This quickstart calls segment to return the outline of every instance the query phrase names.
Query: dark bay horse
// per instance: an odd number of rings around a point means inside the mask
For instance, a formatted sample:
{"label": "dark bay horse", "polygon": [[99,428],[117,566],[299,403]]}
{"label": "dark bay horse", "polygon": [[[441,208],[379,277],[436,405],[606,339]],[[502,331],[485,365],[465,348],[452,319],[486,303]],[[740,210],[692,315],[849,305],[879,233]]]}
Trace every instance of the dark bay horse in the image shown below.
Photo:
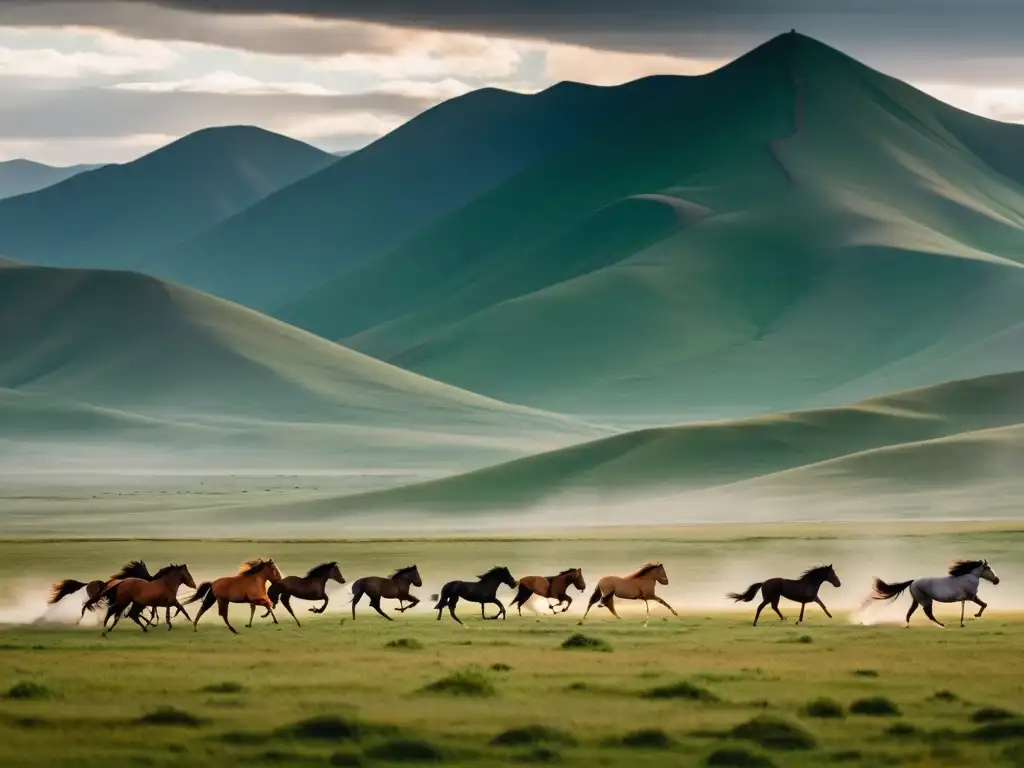
{"label": "dark bay horse", "polygon": [[[104,588],[114,581],[129,578],[137,578],[147,580],[153,579],[144,561],[134,560],[123,566],[121,570],[107,579],[93,580],[89,582],[83,582],[72,579],[66,579],[52,585],[48,604],[55,604],[67,596],[85,588],[87,597],[83,604],[81,614],[77,624],[83,619],[86,611],[93,611],[100,602]],[[155,624],[158,620],[156,608],[154,606],[149,622]]]}
{"label": "dark bay horse", "polygon": [[645,627],[648,623],[650,612],[648,600],[654,600],[667,608],[675,615],[679,614],[664,600],[655,594],[656,584],[668,585],[668,578],[662,563],[648,563],[637,571],[625,577],[607,576],[601,578],[592,594],[583,618],[577,623],[582,624],[591,608],[598,603],[609,610],[617,619],[622,619],[615,610],[614,601],[615,596],[624,599],[643,600],[646,608]]}
{"label": "dark bay horse", "polygon": [[779,610],[779,600],[783,598],[800,603],[801,607],[797,625],[803,621],[806,604],[813,602],[818,604],[829,618],[833,617],[817,594],[825,580],[838,589],[841,583],[831,564],[808,569],[796,580],[777,577],[753,584],[743,593],[727,593],[727,597],[737,602],[751,602],[760,590],[762,597],[762,601],[755,614],[753,625],[756,626],[763,608],[770,604],[782,622],[786,620]]}
{"label": "dark bay horse", "polygon": [[[421,601],[410,593],[411,586],[422,587],[422,581],[416,564],[396,570],[390,577],[367,576],[356,580],[352,585],[352,618],[356,617],[356,606],[364,594],[368,597],[371,607],[380,615],[389,620],[394,620],[383,611],[379,602],[383,598],[399,600],[398,612],[403,612],[413,608]],[[405,601],[411,604],[405,606]]]}
{"label": "dark bay horse", "polygon": [[[535,595],[549,599],[548,606],[553,614],[559,612],[555,610],[564,603],[563,613],[569,610],[573,600],[568,593],[568,586],[574,586],[581,592],[586,591],[586,585],[580,568],[572,568],[563,571],[553,577],[531,576],[520,577],[518,592],[511,604],[516,607],[518,613],[521,617],[521,607],[526,604],[529,599]],[[550,604],[552,599],[556,600],[555,605]]]}
{"label": "dark bay horse", "polygon": [[[318,607],[311,607],[309,611],[319,615],[326,610],[329,600],[325,590],[328,579],[344,585],[345,581],[336,561],[321,564],[309,570],[305,576],[287,576],[271,584],[266,594],[275,608],[280,601],[299,626],[301,626],[290,605],[291,598],[313,601],[322,600],[324,605]],[[267,618],[270,614],[269,608],[261,618]]]}
{"label": "dark bay horse", "polygon": [[136,622],[145,633],[148,627],[140,621],[141,612],[147,607],[165,607],[167,628],[171,630],[171,608],[175,607],[187,617],[185,610],[177,598],[178,589],[183,584],[194,589],[195,584],[185,564],[173,564],[160,569],[151,579],[129,578],[114,581],[104,588],[102,595],[107,601],[109,607],[104,622],[103,635],[107,634],[106,624],[112,616],[114,620],[109,631],[115,628],[123,613],[127,610],[127,617]]}
{"label": "dark bay horse", "polygon": [[220,614],[225,624],[232,633],[238,634],[236,629],[229,623],[228,611],[230,603],[248,603],[251,608],[250,620],[246,626],[251,628],[257,604],[267,608],[275,624],[279,623],[273,612],[273,604],[267,594],[266,585],[267,581],[274,583],[282,579],[282,575],[273,560],[254,559],[245,562],[241,565],[237,574],[202,583],[185,603],[191,603],[202,599],[203,603],[193,623],[195,631],[202,615],[216,603]]}
{"label": "dark bay horse", "polygon": [[438,620],[441,620],[443,608],[447,607],[452,618],[459,624],[464,624],[455,614],[455,607],[460,599],[481,604],[481,617],[486,619],[484,612],[484,606],[489,603],[497,604],[500,613],[490,619],[505,618],[505,607],[495,596],[498,588],[503,584],[513,589],[518,585],[507,568],[502,566],[496,566],[481,576],[477,582],[453,581],[446,583],[440,593],[431,596],[431,600],[437,600],[435,608],[438,612]]}

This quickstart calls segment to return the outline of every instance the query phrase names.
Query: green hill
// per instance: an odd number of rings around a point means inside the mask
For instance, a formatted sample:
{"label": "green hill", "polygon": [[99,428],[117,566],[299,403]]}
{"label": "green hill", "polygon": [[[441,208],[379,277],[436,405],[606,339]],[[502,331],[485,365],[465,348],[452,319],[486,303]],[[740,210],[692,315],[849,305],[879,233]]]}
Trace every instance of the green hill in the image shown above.
{"label": "green hill", "polygon": [[103,166],[83,164],[61,167],[51,166],[23,159],[0,162],[0,199],[34,192],[53,185],[73,176]]}
{"label": "green hill", "polygon": [[0,252],[22,261],[41,265],[95,268],[136,266],[150,255],[203,230],[249,206],[274,191],[331,164],[336,158],[311,146],[255,127],[234,126],[200,130],[127,164],[106,166],[71,178],[31,194],[0,200]]}
{"label": "green hill", "polygon": [[327,169],[283,190],[227,221],[145,264],[145,270],[266,311],[367,259],[383,254],[438,218],[459,209],[511,177],[570,146],[597,126],[615,119],[623,111],[639,108],[648,97],[644,83],[617,89],[603,89],[566,83],[532,96],[487,88],[444,102],[363,149],[347,155]]}
{"label": "green hill", "polygon": [[1024,163],[1024,127],[999,125],[954,109],[806,37],[784,34],[720,70],[699,78],[658,77],[640,81],[644,98],[470,203],[278,310],[280,318],[410,370],[507,401],[637,425],[834,405],[908,388],[1024,368]]}
{"label": "green hill", "polygon": [[[17,267],[0,272],[0,418],[21,440],[62,441],[73,435],[92,442],[147,442],[158,448],[214,450],[218,447],[270,452],[271,459],[297,461],[319,452],[318,465],[347,466],[364,459],[371,466],[431,462],[452,471],[583,439],[601,432],[561,417],[495,401],[403,371],[224,300],[132,272]],[[219,461],[231,463],[231,450],[219,453]]]}
{"label": "green hill", "polygon": [[[363,510],[458,509],[485,507],[516,509],[564,500],[565,504],[665,496],[789,474],[791,488],[814,476],[825,477],[820,486],[842,491],[852,475],[914,482],[941,474],[988,435],[1006,435],[1009,442],[983,442],[993,449],[964,462],[953,476],[961,480],[984,477],[988,467],[1005,477],[1024,471],[1019,429],[1024,427],[1024,373],[1017,372],[943,384],[837,408],[772,415],[738,420],[639,430],[585,443],[452,477],[377,493],[314,503],[309,510],[324,514]],[[930,456],[943,459],[929,468]],[[835,471],[826,477],[821,472],[830,466]]]}

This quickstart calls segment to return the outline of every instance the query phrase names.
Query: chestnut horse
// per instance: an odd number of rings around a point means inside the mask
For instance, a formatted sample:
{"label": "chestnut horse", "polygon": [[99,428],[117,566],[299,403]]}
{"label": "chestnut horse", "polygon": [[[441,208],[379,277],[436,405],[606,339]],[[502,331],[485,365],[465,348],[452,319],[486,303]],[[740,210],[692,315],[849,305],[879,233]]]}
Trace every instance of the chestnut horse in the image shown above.
{"label": "chestnut horse", "polygon": [[[321,614],[326,610],[329,600],[326,591],[326,582],[331,579],[343,585],[345,581],[336,561],[321,564],[309,570],[305,576],[287,576],[271,584],[266,594],[275,608],[280,601],[299,626],[301,626],[290,605],[291,598],[313,601],[323,599],[323,606],[309,608],[310,613]],[[265,618],[271,614],[269,609],[261,618]]]}
{"label": "chestnut horse", "polygon": [[[356,614],[356,606],[364,594],[368,597],[371,607],[379,614],[389,620],[393,619],[383,612],[379,602],[383,598],[399,600],[397,611],[404,612],[416,606],[421,601],[410,593],[411,586],[422,587],[422,581],[416,564],[396,570],[390,577],[367,576],[356,580],[351,587],[353,598],[351,602],[353,620]],[[405,601],[411,604],[405,606]]]}
{"label": "chestnut horse", "polygon": [[[76,623],[80,623],[87,611],[93,611],[100,601],[103,590],[114,581],[127,578],[138,578],[149,580],[153,579],[144,561],[134,560],[127,564],[117,573],[104,580],[93,580],[89,582],[82,582],[72,579],[66,579],[52,585],[48,604],[55,604],[65,597],[78,591],[84,587],[86,591],[87,598],[82,607],[80,618]],[[151,624],[158,623],[157,610],[154,606],[150,618],[146,620]]]}
{"label": "chestnut horse", "polygon": [[203,582],[185,604],[203,599],[203,603],[193,623],[194,631],[198,630],[198,622],[202,615],[216,603],[222,619],[232,633],[238,634],[228,619],[228,610],[230,603],[246,603],[250,605],[251,611],[249,622],[246,626],[251,628],[257,604],[267,608],[275,624],[279,623],[273,612],[273,604],[267,595],[266,582],[276,583],[282,579],[282,575],[273,560],[252,559],[243,563],[236,575],[219,578],[211,582]]}
{"label": "chestnut horse", "polygon": [[188,617],[187,613],[177,598],[177,592],[182,583],[194,590],[195,584],[185,564],[172,564],[161,569],[149,580],[137,578],[128,578],[114,581],[104,588],[101,597],[106,599],[109,607],[104,622],[103,635],[107,634],[106,624],[112,616],[114,620],[108,631],[114,630],[124,611],[129,608],[127,616],[138,624],[145,633],[148,627],[140,621],[140,616],[145,607],[165,607],[167,628],[171,630],[171,608],[175,607]]}
{"label": "chestnut horse", "polygon": [[674,615],[678,616],[675,610],[664,600],[655,594],[655,584],[668,585],[668,580],[664,567],[661,563],[648,563],[633,574],[624,577],[608,576],[601,578],[592,594],[584,616],[578,624],[583,623],[591,607],[598,603],[609,610],[617,619],[621,619],[614,608],[614,597],[625,599],[643,600],[646,608],[644,627],[648,624],[650,613],[648,600],[653,600],[668,608]]}
{"label": "chestnut horse", "polygon": [[[574,586],[581,592],[586,591],[586,585],[580,568],[573,568],[561,572],[553,577],[527,576],[518,579],[519,587],[518,592],[511,604],[516,607],[518,613],[521,617],[521,607],[526,604],[531,597],[535,595],[547,598],[549,608],[553,614],[558,613],[556,609],[564,603],[563,613],[569,610],[573,600],[568,594],[568,586]],[[553,606],[549,601],[553,599],[557,601]]]}

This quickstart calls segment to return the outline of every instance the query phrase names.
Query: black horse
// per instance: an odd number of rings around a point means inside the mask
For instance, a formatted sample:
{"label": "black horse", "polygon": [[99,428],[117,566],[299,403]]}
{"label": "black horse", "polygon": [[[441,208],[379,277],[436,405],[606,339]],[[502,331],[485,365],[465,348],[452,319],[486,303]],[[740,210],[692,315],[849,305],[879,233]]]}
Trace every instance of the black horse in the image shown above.
{"label": "black horse", "polygon": [[833,617],[817,594],[825,580],[838,589],[841,583],[831,564],[808,569],[796,580],[786,579],[777,577],[753,584],[743,593],[728,593],[727,597],[737,602],[751,602],[760,590],[763,599],[756,612],[753,624],[755,627],[762,611],[769,603],[782,622],[784,617],[779,610],[779,604],[781,597],[801,604],[801,609],[797,624],[802,623],[806,605],[811,602],[817,603],[829,618]]}
{"label": "black horse", "polygon": [[496,604],[499,608],[499,614],[489,619],[505,618],[505,607],[495,596],[499,586],[503,584],[514,589],[518,584],[507,568],[502,566],[496,566],[478,578],[478,582],[452,581],[444,585],[439,595],[432,595],[431,599],[437,601],[435,608],[438,612],[438,620],[441,620],[443,608],[447,607],[452,618],[461,625],[462,621],[455,615],[455,608],[460,598],[481,604],[481,618],[488,619],[484,614],[484,606],[488,603]]}

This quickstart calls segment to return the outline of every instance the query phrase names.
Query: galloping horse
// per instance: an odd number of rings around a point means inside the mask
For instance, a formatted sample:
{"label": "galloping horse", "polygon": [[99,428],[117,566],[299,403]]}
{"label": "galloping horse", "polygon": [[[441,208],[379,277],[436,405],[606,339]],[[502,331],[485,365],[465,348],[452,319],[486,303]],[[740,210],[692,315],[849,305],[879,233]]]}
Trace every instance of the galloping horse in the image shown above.
{"label": "galloping horse", "polygon": [[621,619],[614,608],[614,597],[643,600],[646,608],[644,627],[648,624],[650,613],[648,600],[653,600],[668,608],[674,615],[678,616],[675,610],[665,601],[654,593],[656,584],[668,585],[668,578],[662,563],[648,563],[633,574],[624,577],[606,576],[600,579],[591,597],[583,618],[578,623],[582,625],[591,607],[598,602],[609,610],[617,619]]}
{"label": "galloping horse", "polygon": [[[76,624],[81,622],[86,612],[94,610],[100,601],[103,590],[114,581],[127,578],[138,578],[148,580],[153,578],[143,560],[132,560],[117,573],[104,580],[94,580],[86,583],[71,579],[66,579],[52,585],[48,604],[55,604],[65,597],[78,591],[84,587],[86,591],[87,598],[82,607],[80,618]],[[154,606],[150,617],[147,621],[151,624],[158,623],[157,610]]]}
{"label": "galloping horse", "polygon": [[[382,611],[380,604],[381,598],[397,599],[399,603],[398,612],[404,612],[414,607],[421,601],[408,593],[411,586],[422,587],[422,581],[416,564],[396,570],[390,577],[367,576],[356,580],[351,587],[353,598],[351,602],[353,620],[356,615],[356,606],[364,594],[369,598],[370,605],[375,611],[388,620],[394,620]],[[411,603],[404,607],[405,602]]]}
{"label": "galloping horse", "polygon": [[432,595],[431,600],[437,600],[435,608],[438,612],[438,620],[441,620],[443,608],[447,607],[452,618],[459,624],[463,624],[455,613],[455,608],[460,598],[481,604],[481,617],[485,619],[484,606],[488,603],[495,603],[499,608],[499,614],[489,619],[505,618],[506,613],[504,605],[495,597],[499,585],[504,584],[510,588],[515,588],[517,584],[507,567],[496,566],[481,576],[477,582],[455,581],[446,583],[439,594]]}
{"label": "galloping horse", "polygon": [[753,626],[756,626],[763,608],[770,604],[782,622],[786,620],[779,610],[779,602],[782,597],[800,603],[801,607],[797,625],[803,621],[806,604],[813,602],[818,604],[829,618],[833,617],[818,595],[819,589],[826,580],[836,588],[840,587],[841,583],[831,564],[808,569],[796,580],[786,579],[777,577],[753,584],[743,593],[727,593],[727,597],[737,602],[751,602],[758,592],[762,592],[762,601],[755,614]]}
{"label": "galloping horse", "polygon": [[961,615],[960,626],[964,627],[965,604],[968,599],[981,607],[974,618],[981,618],[987,604],[978,598],[977,594],[981,579],[989,581],[996,586],[1000,581],[986,560],[966,561],[961,560],[953,563],[949,568],[947,577],[923,577],[896,584],[889,584],[876,577],[872,596],[868,600],[894,600],[909,588],[913,602],[906,616],[906,624],[909,628],[911,618],[920,604],[929,619],[940,626],[945,626],[934,617],[932,606],[934,601],[945,603],[961,602]]}
{"label": "galloping horse", "polygon": [[178,588],[183,584],[194,589],[195,584],[185,564],[172,564],[161,569],[149,580],[137,578],[131,578],[115,581],[104,588],[101,596],[106,598],[109,606],[104,622],[103,635],[107,634],[106,624],[112,616],[114,620],[109,631],[115,628],[124,611],[130,607],[127,616],[138,624],[144,632],[148,631],[146,625],[141,622],[139,618],[145,607],[165,607],[167,628],[171,630],[171,607],[176,607],[189,618],[177,597]]}
{"label": "galloping horse", "polygon": [[[319,615],[326,610],[329,600],[326,591],[326,581],[333,580],[340,584],[344,584],[345,580],[336,562],[333,561],[321,564],[309,570],[304,577],[294,576],[285,577],[271,584],[266,594],[274,607],[281,601],[288,612],[295,619],[297,624],[301,626],[290,605],[290,598],[308,600],[323,600],[323,605],[319,607],[311,607],[309,611]],[[265,618],[270,615],[270,609],[260,618]]]}
{"label": "galloping horse", "polygon": [[211,582],[203,582],[185,604],[203,599],[203,603],[193,623],[195,632],[202,615],[216,603],[222,619],[232,633],[238,634],[228,619],[228,610],[230,603],[248,603],[251,608],[250,620],[246,626],[251,628],[257,604],[267,608],[275,624],[279,624],[273,612],[273,604],[267,595],[266,582],[276,583],[282,579],[281,573],[272,560],[253,559],[243,563],[236,575],[219,578]]}
{"label": "galloping horse", "polygon": [[[580,568],[571,568],[551,577],[533,576],[527,576],[519,578],[519,587],[518,592],[511,604],[516,607],[518,613],[521,617],[521,608],[532,596],[537,595],[548,599],[548,606],[553,614],[558,613],[556,609],[564,603],[563,613],[569,610],[573,600],[568,594],[568,586],[574,586],[581,592],[586,591],[586,585]],[[557,601],[553,606],[549,601],[553,599]]]}

